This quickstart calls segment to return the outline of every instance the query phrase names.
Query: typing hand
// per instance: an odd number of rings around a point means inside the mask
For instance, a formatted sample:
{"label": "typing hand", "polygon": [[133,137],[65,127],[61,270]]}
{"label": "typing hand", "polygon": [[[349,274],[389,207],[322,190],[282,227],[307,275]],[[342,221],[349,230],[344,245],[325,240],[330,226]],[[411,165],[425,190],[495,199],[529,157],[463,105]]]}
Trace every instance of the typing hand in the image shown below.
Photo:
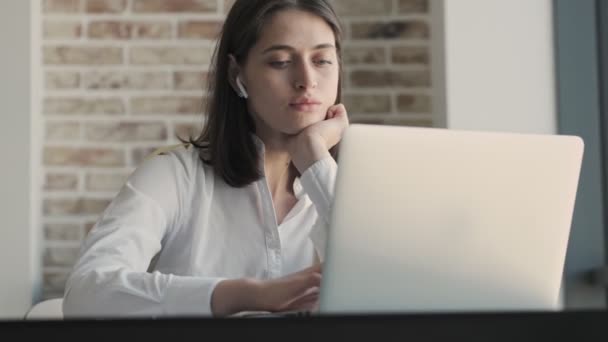
{"label": "typing hand", "polygon": [[315,310],[317,306],[321,276],[321,264],[317,264],[303,270],[277,279],[265,280],[250,278],[231,279],[220,281],[214,289],[211,300],[212,315],[220,317],[227,316],[246,311],[268,311],[272,312],[302,310]]}
{"label": "typing hand", "polygon": [[261,310],[274,312],[298,310],[315,310],[318,305],[319,289],[321,280],[322,268],[321,263],[295,273],[280,278],[262,281],[258,283],[258,293],[256,297],[256,307]]}

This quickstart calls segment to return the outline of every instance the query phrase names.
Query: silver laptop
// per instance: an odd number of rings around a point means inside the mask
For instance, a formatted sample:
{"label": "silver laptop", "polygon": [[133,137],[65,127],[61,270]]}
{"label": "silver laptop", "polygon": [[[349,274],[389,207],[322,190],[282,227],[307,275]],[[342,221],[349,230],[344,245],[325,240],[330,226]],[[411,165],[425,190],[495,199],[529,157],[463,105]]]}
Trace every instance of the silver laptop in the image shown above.
{"label": "silver laptop", "polygon": [[560,288],[584,146],[580,137],[570,136],[462,131],[444,129],[352,124],[347,130],[341,144],[338,175],[325,263],[320,291],[320,314],[464,312],[555,310],[560,308]]}

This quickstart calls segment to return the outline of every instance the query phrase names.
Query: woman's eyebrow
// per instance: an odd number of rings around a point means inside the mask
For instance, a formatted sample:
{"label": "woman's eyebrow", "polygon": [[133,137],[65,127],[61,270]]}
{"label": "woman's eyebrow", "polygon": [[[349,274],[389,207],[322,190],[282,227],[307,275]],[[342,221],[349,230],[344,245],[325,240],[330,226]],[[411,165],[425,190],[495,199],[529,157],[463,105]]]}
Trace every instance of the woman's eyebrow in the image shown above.
{"label": "woman's eyebrow", "polygon": [[[262,54],[265,54],[272,51],[282,50],[293,51],[297,50],[293,47],[288,45],[273,45],[263,50]],[[312,50],[316,50],[325,49],[335,48],[336,47],[332,44],[326,43],[322,44],[319,44],[313,47]]]}

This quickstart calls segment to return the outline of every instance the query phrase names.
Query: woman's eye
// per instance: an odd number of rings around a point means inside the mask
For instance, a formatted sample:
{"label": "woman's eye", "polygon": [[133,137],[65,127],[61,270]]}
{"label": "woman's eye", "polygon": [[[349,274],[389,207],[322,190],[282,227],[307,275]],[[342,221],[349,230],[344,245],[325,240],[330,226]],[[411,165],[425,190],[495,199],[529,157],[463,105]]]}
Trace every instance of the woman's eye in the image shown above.
{"label": "woman's eye", "polygon": [[320,59],[322,60],[318,60],[314,62],[318,65],[331,65],[332,63],[332,61],[328,60]]}
{"label": "woman's eye", "polygon": [[291,62],[289,61],[273,61],[269,63],[272,67],[277,68],[284,68],[288,66]]}

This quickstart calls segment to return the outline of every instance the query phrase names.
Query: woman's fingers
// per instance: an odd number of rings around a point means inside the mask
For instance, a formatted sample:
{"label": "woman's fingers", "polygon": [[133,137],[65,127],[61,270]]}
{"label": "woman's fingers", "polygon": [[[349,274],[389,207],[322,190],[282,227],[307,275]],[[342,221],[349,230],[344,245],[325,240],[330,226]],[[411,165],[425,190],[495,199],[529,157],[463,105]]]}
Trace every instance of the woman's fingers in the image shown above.
{"label": "woman's fingers", "polygon": [[310,309],[312,309],[317,303],[319,299],[319,292],[318,288],[314,288],[299,297],[295,298],[288,304],[284,310]]}
{"label": "woman's fingers", "polygon": [[285,286],[288,288],[287,294],[288,298],[285,299],[292,300],[293,298],[297,298],[304,294],[312,288],[316,287],[320,287],[321,279],[321,274],[317,272],[310,272],[303,274],[299,275],[289,280]]}
{"label": "woman's fingers", "polygon": [[286,309],[283,311],[302,310],[311,310],[309,311],[315,310],[318,306],[319,299],[317,294],[317,296],[303,298],[298,300],[292,304]]}
{"label": "woman's fingers", "polygon": [[337,117],[347,116],[347,112],[345,107],[344,105],[340,103],[332,106],[328,108],[328,118],[331,119]]}
{"label": "woman's fingers", "polygon": [[294,305],[300,305],[300,303],[313,301],[319,290],[322,277],[321,273],[322,269],[322,264],[317,264],[303,270],[269,282],[267,287],[268,300],[275,304],[269,303],[271,307],[275,307],[273,311],[281,311],[286,310]]}
{"label": "woman's fingers", "polygon": [[322,269],[323,263],[318,263],[314,265],[307,268],[303,270],[298,272],[299,273],[305,273],[312,272],[321,273],[322,271]]}

